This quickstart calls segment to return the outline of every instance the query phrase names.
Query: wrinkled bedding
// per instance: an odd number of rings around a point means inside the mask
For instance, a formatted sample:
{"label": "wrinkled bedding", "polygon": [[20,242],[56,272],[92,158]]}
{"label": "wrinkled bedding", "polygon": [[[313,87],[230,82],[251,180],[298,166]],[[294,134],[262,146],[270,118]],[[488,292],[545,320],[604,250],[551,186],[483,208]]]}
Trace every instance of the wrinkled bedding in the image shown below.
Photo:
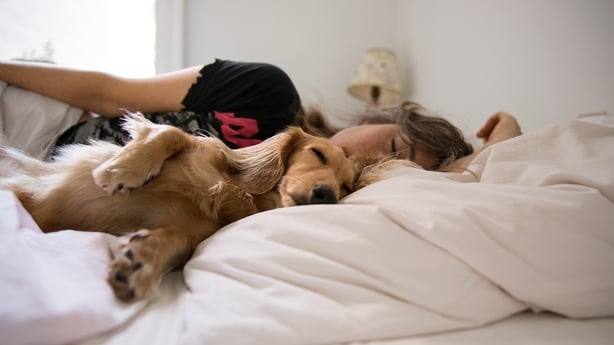
{"label": "wrinkled bedding", "polygon": [[200,245],[183,270],[170,275],[163,282],[159,299],[127,306],[116,301],[104,280],[108,259],[104,244],[115,239],[105,234],[66,231],[43,235],[9,191],[0,191],[0,253],[4,267],[0,268],[0,331],[4,344],[120,343],[183,344],[326,344],[382,341],[478,327],[506,319],[524,311],[546,311],[575,319],[614,317],[614,143],[614,127],[575,120],[545,128],[493,146],[481,153],[463,174],[446,174],[401,167],[390,170],[386,178],[347,197],[340,205],[302,206],[265,212],[234,222]]}

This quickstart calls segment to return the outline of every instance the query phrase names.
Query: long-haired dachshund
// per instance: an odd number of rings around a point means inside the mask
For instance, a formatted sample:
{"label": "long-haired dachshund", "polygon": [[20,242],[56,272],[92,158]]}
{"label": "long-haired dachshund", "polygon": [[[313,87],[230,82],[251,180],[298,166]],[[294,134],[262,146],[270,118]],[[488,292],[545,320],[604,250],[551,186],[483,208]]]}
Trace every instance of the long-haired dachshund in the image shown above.
{"label": "long-haired dachshund", "polygon": [[107,279],[118,298],[124,301],[134,301],[145,297],[157,289],[157,283],[164,273],[185,263],[199,243],[227,224],[260,211],[296,205],[336,203],[343,196],[372,181],[359,177],[365,165],[365,161],[347,158],[343,150],[326,139],[308,135],[298,128],[291,128],[255,146],[232,150],[217,138],[192,136],[170,126],[153,124],[138,114],[128,115],[124,125],[133,139],[124,147],[97,141],[89,145],[67,145],[53,162],[42,162],[6,147],[0,148],[0,188],[7,188],[13,191],[44,232],[66,229],[105,232],[121,236],[119,247],[111,249],[112,261]]}

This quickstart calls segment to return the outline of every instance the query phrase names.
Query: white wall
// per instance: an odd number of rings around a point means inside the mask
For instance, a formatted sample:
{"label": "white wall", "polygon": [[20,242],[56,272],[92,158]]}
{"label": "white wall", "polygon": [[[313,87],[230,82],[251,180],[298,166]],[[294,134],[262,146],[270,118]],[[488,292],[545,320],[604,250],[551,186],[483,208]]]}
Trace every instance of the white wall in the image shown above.
{"label": "white wall", "polygon": [[272,62],[283,68],[294,81],[305,103],[317,102],[333,113],[345,113],[364,108],[346,93],[346,86],[363,52],[372,45],[393,48],[399,54],[406,87],[406,98],[415,100],[449,118],[465,130],[472,132],[480,126],[487,116],[499,110],[511,112],[518,117],[525,131],[531,131],[547,124],[574,117],[580,113],[599,111],[614,112],[614,1],[608,0],[275,0],[185,0],[186,34],[184,61],[186,65],[206,64],[216,58]]}
{"label": "white wall", "polygon": [[362,54],[368,47],[375,46],[394,48],[396,27],[396,1],[365,0],[186,0],[186,65],[206,64],[216,57],[244,61],[256,61],[273,63],[284,69],[295,83],[305,104],[316,103],[333,112],[345,112],[357,109],[364,109],[364,105],[347,94],[346,87],[360,60]]}
{"label": "white wall", "polygon": [[486,116],[499,110],[511,112],[518,117],[524,129],[529,131],[557,121],[573,118],[580,113],[606,111],[614,115],[614,1],[606,0],[410,0],[399,2],[399,53],[407,64],[406,81],[411,85],[409,96],[439,112],[452,117],[469,117],[472,128],[477,128]]}

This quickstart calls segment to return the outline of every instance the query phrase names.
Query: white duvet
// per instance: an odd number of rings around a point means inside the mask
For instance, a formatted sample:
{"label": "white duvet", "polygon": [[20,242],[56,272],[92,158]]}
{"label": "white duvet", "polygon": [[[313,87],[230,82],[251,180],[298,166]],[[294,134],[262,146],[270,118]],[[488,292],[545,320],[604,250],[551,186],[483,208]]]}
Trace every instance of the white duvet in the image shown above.
{"label": "white duvet", "polygon": [[[348,196],[340,205],[294,207],[257,214],[227,226],[201,245],[181,273],[174,273],[163,282],[162,297],[151,302],[126,306],[115,301],[104,280],[108,259],[103,245],[108,235],[67,231],[42,235],[8,191],[1,192],[0,267],[0,334],[3,344],[58,344],[89,339],[90,343],[277,344],[328,344],[389,339],[473,327],[497,321],[526,309],[547,310],[573,318],[614,316],[614,128],[580,121],[569,121],[495,145],[478,156],[469,168],[474,173],[448,174],[396,167],[386,179]],[[91,338],[109,329],[113,333]]]}

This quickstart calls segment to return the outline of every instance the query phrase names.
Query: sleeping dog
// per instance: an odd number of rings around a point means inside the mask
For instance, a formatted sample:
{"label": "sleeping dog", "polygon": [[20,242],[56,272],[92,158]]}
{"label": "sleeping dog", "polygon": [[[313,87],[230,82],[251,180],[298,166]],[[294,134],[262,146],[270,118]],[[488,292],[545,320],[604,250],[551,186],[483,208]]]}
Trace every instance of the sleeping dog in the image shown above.
{"label": "sleeping dog", "polygon": [[226,224],[264,210],[297,205],[335,203],[341,198],[376,179],[376,173],[369,177],[365,173],[366,159],[347,158],[343,150],[326,139],[309,135],[298,128],[291,128],[255,146],[232,150],[217,138],[192,136],[170,126],[153,124],[138,114],[127,115],[124,125],[133,139],[123,147],[98,141],[88,145],[73,145],[65,147],[53,162],[42,162],[6,147],[0,148],[0,188],[11,189],[44,232],[68,229],[105,232],[120,236],[120,245],[110,250],[112,258],[107,279],[117,297],[123,301],[135,301],[148,296],[156,287],[164,273],[183,264],[191,255],[198,244]]}

